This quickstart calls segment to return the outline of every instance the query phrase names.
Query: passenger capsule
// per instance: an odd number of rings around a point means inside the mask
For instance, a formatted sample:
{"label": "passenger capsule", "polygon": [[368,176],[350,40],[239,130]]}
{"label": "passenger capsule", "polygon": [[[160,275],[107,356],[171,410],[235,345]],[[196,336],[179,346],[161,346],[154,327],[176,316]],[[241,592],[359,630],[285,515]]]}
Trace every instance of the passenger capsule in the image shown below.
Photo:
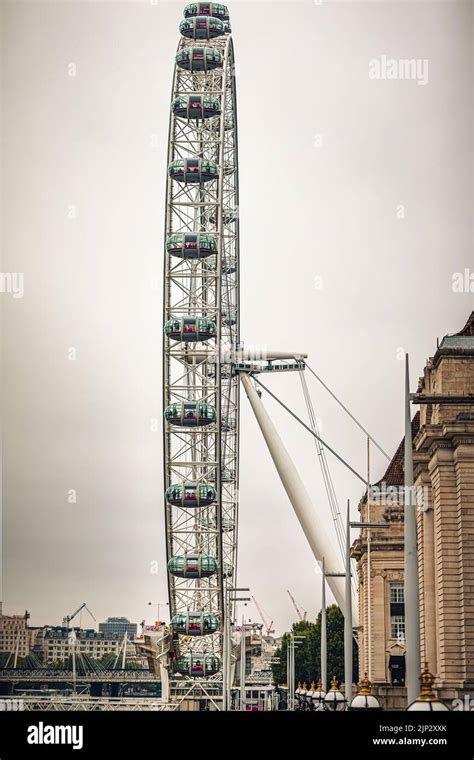
{"label": "passenger capsule", "polygon": [[196,402],[176,402],[170,405],[165,409],[164,416],[166,421],[173,425],[185,427],[196,427],[209,425],[216,421],[216,412],[214,407],[202,401]]}
{"label": "passenger capsule", "polygon": [[183,555],[176,555],[169,560],[168,565],[168,571],[174,576],[182,578],[190,578],[190,579],[210,577],[216,573],[218,568],[216,559],[214,557],[196,552],[188,552]]}
{"label": "passenger capsule", "polygon": [[229,210],[224,209],[223,216],[222,215],[223,223],[227,225],[232,223],[236,221],[237,217],[237,216],[236,212],[232,209],[227,209]]}
{"label": "passenger capsule", "polygon": [[179,117],[185,119],[201,120],[213,117],[220,113],[220,106],[219,101],[206,95],[196,95],[192,94],[187,96],[180,96],[174,99],[171,107],[174,114]]}
{"label": "passenger capsule", "polygon": [[168,174],[175,180],[186,184],[195,183],[204,183],[218,178],[218,167],[215,162],[207,159],[197,158],[187,158],[185,159],[177,159],[171,162],[168,169]]}
{"label": "passenger capsule", "polygon": [[165,335],[172,340],[188,342],[195,341],[206,341],[216,336],[216,324],[212,321],[205,317],[191,317],[186,317],[176,318],[166,321],[164,329]]}
{"label": "passenger capsule", "polygon": [[168,253],[179,258],[190,259],[201,259],[217,253],[217,243],[215,237],[205,233],[177,233],[169,237],[166,242],[166,249]]}
{"label": "passenger capsule", "polygon": [[220,51],[212,47],[193,47],[185,47],[176,54],[176,63],[179,67],[191,72],[206,72],[222,66],[223,62],[222,56]]}
{"label": "passenger capsule", "polygon": [[212,486],[206,483],[189,482],[173,484],[166,490],[165,497],[168,504],[181,507],[190,508],[196,508],[208,506],[216,500],[216,489]]}
{"label": "passenger capsule", "polygon": [[226,532],[231,532],[234,530],[235,526],[234,520],[232,518],[225,516],[224,515],[221,519],[221,523],[222,531],[228,533]]}
{"label": "passenger capsule", "polygon": [[214,614],[207,612],[194,612],[178,613],[171,618],[171,626],[174,633],[189,636],[204,636],[214,633],[219,627],[219,622]]}
{"label": "passenger capsule", "polygon": [[[221,482],[233,482],[235,479],[235,470],[227,467],[222,467]],[[216,480],[216,470],[214,469],[210,471],[210,472],[208,477],[210,481],[215,482]]]}
{"label": "passenger capsule", "polygon": [[[237,217],[236,213],[233,209],[229,208],[225,208],[223,211],[222,218],[224,225],[228,225],[234,222]],[[209,221],[213,224],[217,224],[217,217],[214,212],[209,216]]]}
{"label": "passenger capsule", "polygon": [[[221,263],[221,270],[222,274],[227,275],[234,273],[236,270],[236,260],[235,256],[223,256]],[[215,270],[217,269],[217,261],[212,261],[209,266],[210,269]]]}
{"label": "passenger capsule", "polygon": [[[236,371],[233,365],[225,364],[221,364],[221,377],[226,379],[236,376]],[[207,376],[210,378],[214,378],[216,375],[216,365],[212,363],[207,365]]]}
{"label": "passenger capsule", "polygon": [[224,563],[223,566],[223,577],[225,578],[229,578],[233,576],[233,566],[229,563]]}
{"label": "passenger capsule", "polygon": [[221,664],[220,660],[216,655],[209,653],[190,652],[176,657],[174,668],[175,672],[193,677],[200,677],[214,675],[220,670]]}
{"label": "passenger capsule", "polygon": [[221,269],[224,274],[233,274],[236,270],[236,257],[226,256],[222,258],[222,262]]}
{"label": "passenger capsule", "polygon": [[229,20],[229,12],[227,6],[212,2],[199,2],[197,3],[192,3],[185,6],[184,13],[185,18],[188,18],[196,16],[210,16],[224,20]]}
{"label": "passenger capsule", "polygon": [[230,312],[222,312],[221,315],[222,323],[227,326],[232,326],[236,324],[237,320],[237,315],[236,310],[232,309],[228,311]]}
{"label": "passenger capsule", "polygon": [[201,40],[208,40],[225,34],[228,27],[221,19],[210,16],[194,16],[183,19],[180,24],[179,29],[181,34],[188,39]]}
{"label": "passenger capsule", "polygon": [[236,429],[236,418],[232,416],[228,417],[227,417],[222,420],[222,429],[226,431],[232,431]]}
{"label": "passenger capsule", "polygon": [[[221,518],[221,528],[223,532],[231,532],[235,527],[234,520],[226,515]],[[211,519],[205,520],[203,522],[205,527],[207,527],[213,530],[217,530],[217,522],[215,518]]]}

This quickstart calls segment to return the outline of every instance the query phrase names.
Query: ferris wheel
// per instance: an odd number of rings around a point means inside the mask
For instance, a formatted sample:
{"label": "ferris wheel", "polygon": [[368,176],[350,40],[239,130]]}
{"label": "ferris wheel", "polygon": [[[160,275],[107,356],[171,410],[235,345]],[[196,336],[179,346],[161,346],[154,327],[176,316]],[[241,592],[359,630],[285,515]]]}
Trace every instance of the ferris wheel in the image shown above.
{"label": "ferris wheel", "polygon": [[221,671],[225,589],[236,575],[239,459],[239,378],[227,358],[239,348],[239,219],[237,129],[234,55],[227,6],[204,2],[187,5],[179,28],[181,35],[175,60],[169,129],[164,266],[164,316],[163,373],[165,514],[169,600],[175,657],[174,669],[183,676],[208,678]]}

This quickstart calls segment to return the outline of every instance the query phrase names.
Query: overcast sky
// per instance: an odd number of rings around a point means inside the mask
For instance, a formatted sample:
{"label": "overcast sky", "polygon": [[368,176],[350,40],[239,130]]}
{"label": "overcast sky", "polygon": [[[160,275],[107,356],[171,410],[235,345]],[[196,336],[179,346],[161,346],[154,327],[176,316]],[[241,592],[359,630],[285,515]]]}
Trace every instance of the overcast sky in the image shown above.
{"label": "overcast sky", "polygon": [[[99,621],[112,614],[152,622],[148,601],[166,600],[161,433],[152,432],[152,421],[161,414],[162,258],[168,117],[173,63],[184,2],[20,2],[3,2],[2,65],[2,272],[24,272],[24,297],[1,292],[3,344],[3,600],[6,613],[30,611],[32,624],[58,624],[84,600]],[[239,2],[229,3],[237,61],[240,178],[242,338],[247,342],[309,353],[310,364],[391,454],[403,434],[403,352],[411,353],[412,389],[439,336],[461,329],[473,307],[473,292],[453,293],[452,274],[474,266],[472,217],[473,199],[473,2]],[[314,618],[320,605],[320,578],[247,402],[242,393],[239,585],[248,585],[281,632],[295,619],[286,588]],[[308,381],[324,438],[362,474],[366,468],[366,439],[309,374]],[[329,529],[332,524],[312,438],[264,394],[263,398]],[[419,60],[417,79],[371,79],[371,60]],[[362,485],[327,455],[340,504],[350,497],[355,516]],[[297,374],[266,378],[273,390],[302,415],[306,413]],[[385,459],[373,452],[373,481],[383,475]]]}

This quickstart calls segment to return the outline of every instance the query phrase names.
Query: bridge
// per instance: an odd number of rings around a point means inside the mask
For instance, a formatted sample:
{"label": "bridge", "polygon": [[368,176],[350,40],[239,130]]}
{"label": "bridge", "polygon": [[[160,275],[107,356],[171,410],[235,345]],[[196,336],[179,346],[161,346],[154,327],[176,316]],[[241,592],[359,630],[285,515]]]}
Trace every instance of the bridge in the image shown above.
{"label": "bridge", "polygon": [[26,696],[4,699],[0,698],[0,711],[51,711],[55,712],[72,711],[131,711],[135,712],[150,711],[174,711],[178,709],[178,703],[169,703],[153,698],[111,697],[93,697],[86,695],[54,696]]}
{"label": "bridge", "polygon": [[43,684],[76,683],[88,684],[93,683],[105,683],[156,684],[160,683],[160,679],[154,674],[147,670],[120,669],[114,670],[105,670],[101,672],[75,673],[70,670],[50,669],[46,668],[26,669],[16,669],[12,668],[0,670],[0,684],[33,683]]}

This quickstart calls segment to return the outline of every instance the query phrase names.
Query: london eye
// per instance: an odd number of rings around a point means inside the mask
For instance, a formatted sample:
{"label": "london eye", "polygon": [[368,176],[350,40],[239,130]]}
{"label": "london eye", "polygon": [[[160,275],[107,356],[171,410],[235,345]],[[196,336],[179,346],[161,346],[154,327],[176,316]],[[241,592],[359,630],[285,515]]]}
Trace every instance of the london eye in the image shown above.
{"label": "london eye", "polygon": [[236,575],[238,508],[239,446],[239,378],[227,358],[239,348],[239,216],[237,128],[234,55],[228,11],[225,5],[213,3],[193,3],[185,7],[175,61],[170,111],[167,174],[164,266],[163,345],[164,468],[166,539],[169,599],[175,673],[185,677],[219,677],[222,663],[225,587]]}

